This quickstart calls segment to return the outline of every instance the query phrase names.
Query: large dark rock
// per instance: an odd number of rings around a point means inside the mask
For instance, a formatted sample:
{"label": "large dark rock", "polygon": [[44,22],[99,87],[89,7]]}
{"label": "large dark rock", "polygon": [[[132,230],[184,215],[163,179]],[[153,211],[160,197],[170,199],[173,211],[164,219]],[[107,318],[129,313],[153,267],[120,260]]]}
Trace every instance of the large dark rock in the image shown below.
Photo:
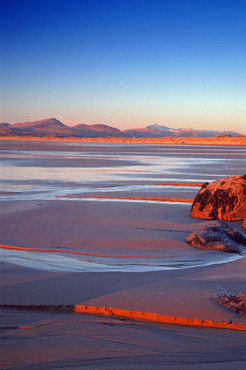
{"label": "large dark rock", "polygon": [[191,217],[210,219],[216,219],[232,221],[246,219],[246,175],[241,176],[227,177],[220,180],[209,183],[205,183],[195,198],[191,210]]}
{"label": "large dark rock", "polygon": [[188,235],[185,239],[187,243],[196,248],[209,249],[234,253],[242,254],[246,254],[246,238],[240,233],[231,228],[223,221],[209,221],[203,223],[199,229],[195,231]]}

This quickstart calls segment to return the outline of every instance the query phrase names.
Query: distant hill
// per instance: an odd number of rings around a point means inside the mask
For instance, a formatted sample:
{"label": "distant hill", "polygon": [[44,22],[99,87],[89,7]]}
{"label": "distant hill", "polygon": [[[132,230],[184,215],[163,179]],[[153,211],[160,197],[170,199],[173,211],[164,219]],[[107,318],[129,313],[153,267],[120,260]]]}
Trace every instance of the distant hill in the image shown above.
{"label": "distant hill", "polygon": [[92,125],[84,124],[79,124],[72,127],[73,130],[76,130],[81,137],[109,137],[107,136],[121,137],[125,135],[118,129],[102,124],[96,124]]}
{"label": "distant hill", "polygon": [[[152,138],[159,137],[163,137],[164,135],[159,131],[154,128],[149,127],[145,127],[143,128],[137,128],[133,129],[125,130],[123,132],[125,136],[130,138],[133,137],[143,138],[146,137]],[[171,135],[166,135],[169,136]]]}
{"label": "distant hill", "polygon": [[156,124],[154,124],[143,128],[126,130],[122,132],[124,132],[125,136],[130,137],[187,137],[214,137],[220,135],[226,135],[237,136],[241,134],[233,131],[225,131],[203,130],[196,130],[192,128],[182,128],[176,129],[170,128]]}
{"label": "distant hill", "polygon": [[[70,136],[74,136],[74,131],[69,127],[65,125],[61,122],[55,118],[50,118],[46,119],[32,122],[28,122],[12,124],[13,125],[7,127],[15,130],[13,131],[18,135],[23,135],[46,136],[58,136],[63,137]],[[0,132],[1,134],[1,129]]]}
{"label": "distant hill", "polygon": [[4,122],[0,123],[0,128],[5,127],[7,127],[11,125],[8,123],[2,123]]}
{"label": "distant hill", "polygon": [[170,128],[156,124],[150,125],[146,127],[126,130],[122,131],[116,128],[102,124],[95,124],[91,125],[87,124],[79,124],[71,127],[64,124],[55,118],[50,118],[32,122],[17,123],[13,124],[5,123],[0,123],[0,136],[27,136],[48,137],[52,136],[57,137],[94,138],[103,137],[101,138],[110,137],[120,137],[131,138],[135,137],[140,138],[177,137],[214,137],[221,135],[239,136],[239,133],[232,131],[197,130],[192,128],[180,128],[178,129]]}

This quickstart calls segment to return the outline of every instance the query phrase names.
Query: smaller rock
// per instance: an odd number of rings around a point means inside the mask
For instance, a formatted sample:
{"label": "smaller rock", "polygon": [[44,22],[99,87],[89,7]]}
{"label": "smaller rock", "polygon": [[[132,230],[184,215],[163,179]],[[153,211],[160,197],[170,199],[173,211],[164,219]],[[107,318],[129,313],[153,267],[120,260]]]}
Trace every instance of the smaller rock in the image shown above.
{"label": "smaller rock", "polygon": [[224,291],[212,297],[210,297],[211,300],[228,308],[234,311],[243,315],[246,315],[246,293],[237,293],[239,294],[229,293],[225,291]]}
{"label": "smaller rock", "polygon": [[203,223],[199,229],[195,231],[188,235],[185,239],[187,243],[194,247],[198,248],[215,250],[228,252],[242,254],[246,253],[246,238],[240,233],[231,228],[223,221],[209,221]]}

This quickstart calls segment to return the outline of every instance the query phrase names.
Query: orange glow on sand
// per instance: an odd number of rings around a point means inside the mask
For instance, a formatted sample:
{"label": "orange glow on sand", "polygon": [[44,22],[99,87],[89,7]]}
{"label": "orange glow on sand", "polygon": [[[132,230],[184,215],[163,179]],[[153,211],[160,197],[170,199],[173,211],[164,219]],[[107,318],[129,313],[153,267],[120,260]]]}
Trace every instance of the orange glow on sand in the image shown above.
{"label": "orange glow on sand", "polygon": [[246,136],[241,135],[236,137],[225,135],[226,136],[208,137],[172,137],[150,138],[136,138],[138,137],[128,138],[111,137],[101,138],[80,138],[68,137],[64,138],[51,136],[44,137],[26,136],[2,136],[1,139],[16,140],[25,140],[58,141],[89,142],[129,143],[136,144],[163,144],[186,145],[235,145],[246,146]]}
{"label": "orange glow on sand", "polygon": [[193,203],[193,200],[191,199],[171,198],[155,198],[135,197],[123,197],[109,196],[105,196],[85,195],[67,195],[65,196],[55,196],[55,198],[75,198],[88,199],[92,198],[101,199],[106,199],[133,200],[155,201],[158,202],[176,202],[189,203]]}
{"label": "orange glow on sand", "polygon": [[[110,316],[120,318],[125,318],[134,320],[170,324],[180,325],[196,327],[216,328],[221,329],[228,329],[246,331],[246,324],[240,324],[231,322],[229,323],[222,321],[203,320],[194,318],[189,318],[174,316],[169,316],[150,312],[134,311],[127,310],[118,308],[99,306],[68,305],[57,305],[59,306],[51,305],[0,305],[1,308],[20,309],[43,310],[55,311],[71,313],[71,312],[78,313],[95,315],[106,316]],[[35,328],[38,326],[20,326],[16,329],[28,329]]]}

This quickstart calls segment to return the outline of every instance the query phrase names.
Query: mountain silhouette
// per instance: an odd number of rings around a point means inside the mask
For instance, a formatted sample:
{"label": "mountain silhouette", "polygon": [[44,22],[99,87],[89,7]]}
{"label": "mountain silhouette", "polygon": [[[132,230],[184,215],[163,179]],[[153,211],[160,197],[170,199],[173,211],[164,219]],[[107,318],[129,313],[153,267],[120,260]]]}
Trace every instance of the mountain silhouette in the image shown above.
{"label": "mountain silhouette", "polygon": [[126,130],[122,131],[114,127],[103,124],[78,124],[74,126],[67,126],[55,118],[50,118],[31,122],[17,123],[13,124],[5,123],[0,123],[0,136],[21,136],[52,137],[50,136],[59,137],[78,137],[76,138],[90,137],[94,138],[101,137],[124,137],[129,138],[136,137],[140,138],[175,137],[214,137],[220,135],[240,136],[240,134],[234,131],[199,130],[191,128],[180,128],[176,129],[156,124],[149,125],[145,127]]}

